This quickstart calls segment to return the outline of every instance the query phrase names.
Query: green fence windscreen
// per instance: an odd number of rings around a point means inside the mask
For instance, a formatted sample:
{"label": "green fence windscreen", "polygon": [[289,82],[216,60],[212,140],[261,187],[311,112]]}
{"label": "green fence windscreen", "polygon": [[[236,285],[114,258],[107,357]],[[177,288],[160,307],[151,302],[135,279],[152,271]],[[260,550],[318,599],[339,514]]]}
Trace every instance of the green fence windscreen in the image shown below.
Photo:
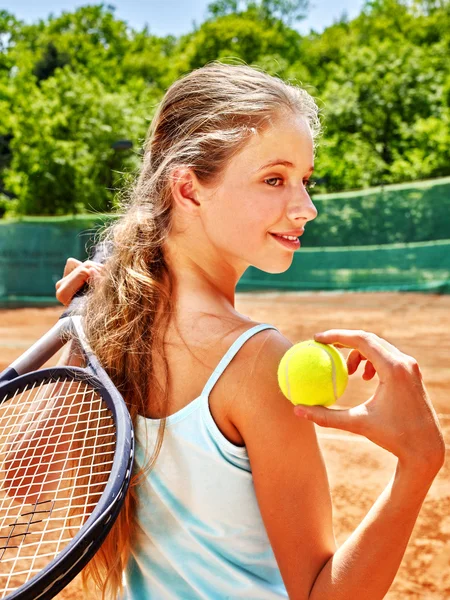
{"label": "green fence windscreen", "polygon": [[313,201],[318,211],[318,216],[314,221],[307,224],[303,239],[306,246],[311,247],[381,245],[385,244],[443,240],[450,238],[450,177],[439,179],[395,185],[349,192],[313,196]]}
{"label": "green fence windscreen", "polygon": [[[270,289],[291,290],[330,290],[391,291],[396,290],[441,293],[450,293],[450,240],[431,242],[338,248],[303,248],[294,254],[293,263],[286,272],[279,274],[269,274],[252,267],[245,272],[238,285],[237,291]],[[0,228],[0,306],[50,305],[57,303],[55,296],[55,283],[61,276],[68,255],[84,260],[87,256],[86,248],[91,242],[91,234],[70,227],[21,225],[17,224],[13,226]]]}
{"label": "green fence windscreen", "polygon": [[[267,274],[251,266],[238,283],[238,291],[262,289],[309,290],[385,290],[424,291],[438,293],[450,293],[450,178],[440,179],[324,196],[316,196],[314,200],[319,212],[318,218],[306,227],[301,250],[295,253],[292,266],[283,274]],[[84,260],[91,245],[97,228],[107,223],[111,215],[84,215],[86,216],[49,218],[27,217],[19,221],[0,221],[0,306],[41,305],[55,304],[55,283],[61,277],[67,257],[72,256]]]}
{"label": "green fence windscreen", "polygon": [[41,305],[49,305],[57,303],[55,296],[55,282],[61,278],[66,260],[70,256],[80,259],[86,259],[86,245],[90,239],[90,235],[76,226],[56,224],[13,223],[1,225],[0,230],[0,306]]}
{"label": "green fence windscreen", "polygon": [[250,266],[241,279],[237,290],[243,291],[263,289],[296,290],[342,290],[377,291],[417,291],[436,293],[450,293],[450,239],[445,241],[339,248],[303,248],[295,254],[293,264],[284,274],[269,274]]}

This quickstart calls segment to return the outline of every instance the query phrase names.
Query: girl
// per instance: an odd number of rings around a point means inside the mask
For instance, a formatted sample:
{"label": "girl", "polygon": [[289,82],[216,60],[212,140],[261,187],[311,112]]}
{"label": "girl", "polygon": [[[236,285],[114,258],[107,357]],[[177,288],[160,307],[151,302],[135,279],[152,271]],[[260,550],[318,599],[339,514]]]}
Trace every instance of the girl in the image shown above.
{"label": "girl", "polygon": [[[426,493],[443,463],[445,448],[437,417],[425,389],[417,362],[374,334],[361,331],[335,330],[315,335],[316,340],[352,348],[347,360],[350,374],[365,360],[365,380],[378,374],[380,383],[373,397],[349,411],[314,407],[293,409],[280,392],[277,381],[277,365],[292,343],[270,324],[257,324],[235,310],[235,287],[249,264],[272,274],[287,271],[305,228],[318,214],[307,192],[319,126],[317,105],[307,92],[248,66],[232,66],[214,62],[175,82],[164,96],[150,128],[141,171],[126,209],[107,235],[113,249],[104,268],[91,261],[68,260],[63,277],[57,284],[57,298],[65,304],[86,280],[94,280],[84,315],[89,342],[126,399],[137,432],[136,475],[121,518],[88,569],[107,597],[120,594],[123,572],[126,580],[125,597],[134,600],[253,598],[257,600],[287,598],[295,600],[382,599],[393,581]],[[333,535],[330,490],[314,424],[360,433],[399,458],[393,478],[359,526],[339,549]]]}

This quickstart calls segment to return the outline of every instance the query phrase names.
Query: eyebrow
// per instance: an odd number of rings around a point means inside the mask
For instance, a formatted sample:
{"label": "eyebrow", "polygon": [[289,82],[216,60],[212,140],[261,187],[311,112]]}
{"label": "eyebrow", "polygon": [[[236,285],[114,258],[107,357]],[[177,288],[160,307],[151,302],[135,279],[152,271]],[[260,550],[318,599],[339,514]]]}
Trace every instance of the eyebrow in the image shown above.
{"label": "eyebrow", "polygon": [[[289,167],[295,167],[295,165],[291,162],[286,160],[280,159],[275,159],[265,164],[259,168],[258,168],[256,172],[260,172],[262,170],[268,167],[279,165],[283,165]],[[308,173],[312,173],[314,170],[314,166],[311,166],[309,170],[308,169]]]}

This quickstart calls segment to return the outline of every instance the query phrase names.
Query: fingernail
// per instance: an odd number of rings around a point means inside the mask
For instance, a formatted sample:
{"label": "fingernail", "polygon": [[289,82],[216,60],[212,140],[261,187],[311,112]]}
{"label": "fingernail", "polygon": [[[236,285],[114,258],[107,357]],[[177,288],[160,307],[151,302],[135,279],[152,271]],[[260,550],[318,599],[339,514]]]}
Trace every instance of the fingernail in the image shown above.
{"label": "fingernail", "polygon": [[296,407],[294,409],[294,413],[297,417],[304,418],[308,418],[308,413],[304,410],[300,408]]}

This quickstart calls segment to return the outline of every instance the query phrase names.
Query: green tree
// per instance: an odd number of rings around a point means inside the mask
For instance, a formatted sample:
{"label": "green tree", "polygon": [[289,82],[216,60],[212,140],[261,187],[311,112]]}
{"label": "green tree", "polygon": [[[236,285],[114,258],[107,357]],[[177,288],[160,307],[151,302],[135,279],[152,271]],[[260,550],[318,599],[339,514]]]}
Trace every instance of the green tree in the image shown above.
{"label": "green tree", "polygon": [[47,44],[47,48],[41,59],[36,64],[33,70],[33,73],[39,81],[46,79],[53,75],[57,68],[61,68],[70,62],[70,58],[67,54],[59,52],[54,43],[51,41]]}
{"label": "green tree", "polygon": [[13,36],[20,27],[19,21],[12,15],[6,11],[0,9],[0,194],[2,197],[6,190],[4,182],[4,170],[9,165],[12,158],[11,144],[12,136],[12,125],[13,117],[11,109],[11,105],[13,100],[10,83],[10,78],[14,63],[10,53]]}
{"label": "green tree", "polygon": [[300,34],[286,25],[281,20],[276,19],[268,23],[266,15],[260,11],[260,7],[250,4],[245,12],[224,14],[206,21],[193,33],[182,37],[176,49],[178,55],[177,70],[181,73],[200,67],[213,60],[241,60],[248,64],[256,64],[266,69],[270,72],[283,76],[291,62],[296,59],[301,38]]}
{"label": "green tree", "polygon": [[41,79],[51,76],[58,67],[69,65],[72,71],[79,72],[101,81],[107,90],[116,90],[118,86],[126,85],[130,78],[142,77],[150,84],[163,89],[166,81],[174,40],[173,36],[162,38],[150,35],[146,28],[141,32],[132,30],[127,23],[114,17],[114,7],[102,5],[84,6],[71,13],[66,11],[57,17],[51,16],[47,22],[41,21],[37,24],[23,25],[14,33],[14,47],[11,52],[15,63],[24,71]]}
{"label": "green tree", "polygon": [[321,108],[324,131],[318,149],[316,165],[320,191],[337,191],[450,174],[450,3],[446,0],[367,0],[359,16],[351,21],[344,17],[323,31],[301,36],[292,26],[307,14],[308,0],[216,0],[210,4],[204,22],[182,38],[154,36],[147,27],[137,32],[115,16],[113,7],[103,4],[87,6],[30,25],[22,23],[6,12],[0,10],[0,190],[18,198],[20,211],[46,214],[108,209],[114,201],[113,187],[120,186],[120,172],[132,172],[137,163],[137,152],[116,154],[110,145],[120,138],[131,139],[138,150],[153,111],[168,86],[178,77],[215,59],[253,64],[290,81],[299,83],[315,96]]}
{"label": "green tree", "polygon": [[[450,23],[444,11],[430,15],[416,15],[409,3],[393,0],[377,0],[367,3],[361,15],[353,21],[337,23],[320,34],[312,34],[302,40],[301,74],[315,86],[315,94],[322,102],[325,131],[317,161],[319,177],[326,178],[327,184],[321,191],[351,189],[373,185],[433,177],[449,173],[449,129],[444,127],[448,121],[448,83],[449,79],[448,46],[443,22]],[[298,62],[292,65],[291,72],[295,72]],[[440,120],[443,128],[436,127]]]}
{"label": "green tree", "polygon": [[[137,168],[138,152],[117,155],[111,145],[120,138],[132,140],[138,149],[145,132],[149,107],[156,103],[150,88],[144,86],[132,93],[124,89],[119,92],[108,92],[100,82],[71,72],[67,67],[56,71],[54,76],[42,82],[40,87],[36,86],[28,98],[23,98],[14,122],[12,147],[13,157],[10,167],[6,169],[5,184],[19,198],[19,211],[26,214],[61,214],[82,212],[86,210],[103,212],[111,209],[114,201],[114,189],[120,184],[122,171],[128,172]],[[140,101],[136,102],[136,96],[140,96]]]}
{"label": "green tree", "polygon": [[264,20],[280,20],[288,25],[292,25],[293,21],[298,21],[303,19],[307,16],[307,12],[309,8],[309,0],[217,0],[208,4],[208,13],[214,18],[231,14],[242,14],[249,10]]}

